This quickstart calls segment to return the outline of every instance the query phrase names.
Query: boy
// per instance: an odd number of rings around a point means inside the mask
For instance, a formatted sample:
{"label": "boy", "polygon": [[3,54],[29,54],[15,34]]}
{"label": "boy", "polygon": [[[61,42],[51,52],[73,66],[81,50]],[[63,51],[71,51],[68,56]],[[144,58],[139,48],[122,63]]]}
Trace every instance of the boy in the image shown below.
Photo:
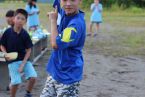
{"label": "boy", "polygon": [[5,15],[7,23],[9,24],[7,25],[14,26],[14,11],[12,10],[8,10],[10,11],[7,11],[6,15]]}
{"label": "boy", "polygon": [[13,26],[14,24],[14,11],[12,10],[8,10],[10,11],[7,11],[6,15],[5,15],[8,26],[4,28],[0,34],[0,40],[2,36],[6,29]]}
{"label": "boy", "polygon": [[91,21],[89,27],[89,34],[88,32],[87,36],[91,36],[92,34],[92,28],[94,23],[96,27],[96,29],[97,33],[96,31],[93,36],[95,37],[97,34],[98,33],[99,33],[100,27],[100,23],[102,23],[102,9],[103,11],[102,4],[98,2],[101,0],[94,0],[94,3],[91,4],[91,8],[92,12],[91,17]]}
{"label": "boy", "polygon": [[[60,7],[59,2],[58,0],[54,0],[56,1],[54,3],[58,6],[56,7],[55,8],[55,12],[50,12],[49,15],[48,13],[51,24],[51,36],[50,41],[51,39],[51,45],[53,49],[50,59],[48,63],[47,70],[50,75],[47,79],[45,86],[40,97],[78,97],[79,93],[79,84],[82,79],[83,67],[84,62],[83,61],[82,51],[84,44],[85,40],[86,28],[84,17],[84,13],[83,12],[79,10],[79,5],[81,2],[81,0],[61,0],[61,2],[62,10]],[[57,30],[57,9],[61,15],[61,22]]]}
{"label": "boy", "polygon": [[33,45],[32,46],[32,42],[26,30],[23,29],[23,26],[26,22],[28,14],[27,13],[24,9],[17,9],[15,12],[14,18],[14,22],[15,22],[13,27],[7,29],[4,33],[1,40],[1,50],[4,52],[8,52],[6,53],[13,52],[18,52],[18,56],[16,60],[10,60],[9,56],[8,58],[7,56],[6,59],[9,63],[8,66],[11,79],[10,96],[11,97],[15,97],[18,86],[22,81],[21,80],[21,72],[24,72],[25,75],[27,80],[28,80],[28,84],[25,97],[32,97],[31,92],[37,76],[36,72],[33,67],[31,63],[31,62],[28,61],[31,53],[31,49]]}
{"label": "boy", "polygon": [[33,31],[37,30],[37,29],[39,26],[40,25],[39,16],[40,11],[39,8],[36,3],[37,3],[37,0],[28,0],[28,4],[27,2],[25,9],[28,13],[27,25],[29,30],[31,31],[35,30]]}

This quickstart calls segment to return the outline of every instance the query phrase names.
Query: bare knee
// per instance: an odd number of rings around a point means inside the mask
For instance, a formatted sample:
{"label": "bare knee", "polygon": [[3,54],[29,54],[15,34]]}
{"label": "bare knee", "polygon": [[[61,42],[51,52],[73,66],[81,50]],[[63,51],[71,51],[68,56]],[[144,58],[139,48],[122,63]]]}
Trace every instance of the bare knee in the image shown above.
{"label": "bare knee", "polygon": [[29,81],[34,82],[36,81],[36,77],[31,77],[30,76]]}

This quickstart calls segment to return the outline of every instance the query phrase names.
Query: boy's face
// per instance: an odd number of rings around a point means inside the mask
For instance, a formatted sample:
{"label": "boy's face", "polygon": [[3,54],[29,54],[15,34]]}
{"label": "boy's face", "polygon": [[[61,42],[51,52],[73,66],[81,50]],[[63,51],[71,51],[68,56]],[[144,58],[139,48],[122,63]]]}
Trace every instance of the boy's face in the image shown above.
{"label": "boy's face", "polygon": [[94,3],[97,4],[99,3],[99,0],[94,0]]}
{"label": "boy's face", "polygon": [[24,27],[22,26],[26,23],[26,19],[24,15],[20,13],[16,15],[14,19],[15,25],[17,27]]}
{"label": "boy's face", "polygon": [[36,5],[36,2],[35,1],[31,1],[33,5]]}
{"label": "boy's face", "polygon": [[66,15],[71,15],[77,12],[79,7],[79,5],[81,1],[82,0],[61,0],[61,5],[64,9],[66,13]]}
{"label": "boy's face", "polygon": [[13,26],[14,24],[14,17],[6,17],[6,20],[8,24],[9,25]]}

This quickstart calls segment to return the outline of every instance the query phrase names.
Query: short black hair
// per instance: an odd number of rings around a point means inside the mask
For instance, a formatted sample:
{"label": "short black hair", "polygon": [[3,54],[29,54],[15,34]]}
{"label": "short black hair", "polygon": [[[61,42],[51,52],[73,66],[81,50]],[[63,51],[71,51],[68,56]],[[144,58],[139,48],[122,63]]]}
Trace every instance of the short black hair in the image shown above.
{"label": "short black hair", "polygon": [[18,15],[19,13],[24,15],[27,21],[28,14],[26,10],[24,9],[17,9],[15,12],[14,16]]}
{"label": "short black hair", "polygon": [[13,17],[15,12],[14,10],[8,10],[5,16],[8,17]]}

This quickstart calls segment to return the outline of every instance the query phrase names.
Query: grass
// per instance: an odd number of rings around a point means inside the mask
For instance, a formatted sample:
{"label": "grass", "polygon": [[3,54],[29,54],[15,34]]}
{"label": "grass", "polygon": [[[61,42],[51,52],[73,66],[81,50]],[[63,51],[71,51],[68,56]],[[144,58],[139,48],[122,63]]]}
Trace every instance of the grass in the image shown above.
{"label": "grass", "polygon": [[[125,10],[118,9],[111,8],[113,9],[104,9],[103,14],[103,22],[101,26],[101,32],[97,38],[100,38],[101,36],[101,40],[99,39],[90,40],[90,38],[87,39],[86,44],[86,50],[90,51],[95,49],[98,53],[100,52],[101,54],[117,56],[137,55],[142,56],[140,55],[145,56],[144,49],[145,51],[145,27],[144,29],[145,21],[145,13],[143,9],[132,8]],[[87,12],[86,15],[86,19],[88,22],[91,14],[91,13],[92,12]],[[91,49],[88,49],[89,48]]]}
{"label": "grass", "polygon": [[[125,10],[121,10],[115,6],[111,9],[108,9],[104,8],[103,13],[103,22],[101,26],[101,32],[99,36],[95,39],[96,38],[87,38],[85,46],[85,50],[90,52],[93,51],[93,54],[99,53],[107,55],[121,56],[132,55],[141,55],[145,56],[145,31],[144,24],[145,26],[145,11],[142,9],[141,9],[134,7],[130,7],[132,8]],[[0,11],[1,9],[0,20],[2,21],[0,24],[0,28],[2,28],[6,26],[7,25],[5,21],[5,14],[7,10],[12,9],[16,9],[21,7],[24,8],[26,4],[22,3],[0,3]],[[50,31],[50,24],[46,15],[48,11],[52,10],[52,9],[51,5],[47,4],[38,4],[41,13],[40,14],[40,20],[42,25]],[[86,17],[87,27],[88,25],[91,13],[89,10],[84,10],[86,13]]]}

